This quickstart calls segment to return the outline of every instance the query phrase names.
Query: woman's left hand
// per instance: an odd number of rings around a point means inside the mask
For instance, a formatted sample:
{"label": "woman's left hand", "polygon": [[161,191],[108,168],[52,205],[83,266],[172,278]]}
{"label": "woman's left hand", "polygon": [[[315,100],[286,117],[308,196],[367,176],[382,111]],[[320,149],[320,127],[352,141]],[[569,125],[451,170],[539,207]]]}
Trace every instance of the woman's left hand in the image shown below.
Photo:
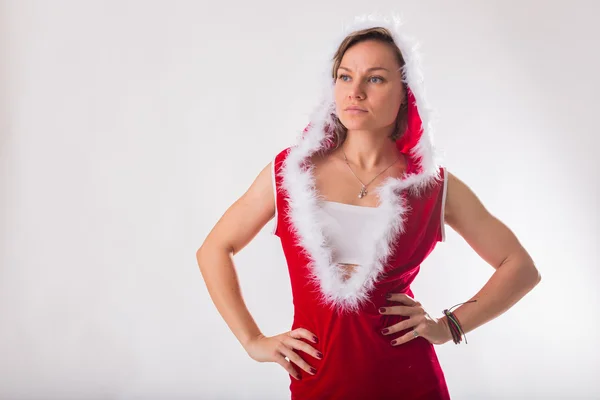
{"label": "woman's left hand", "polygon": [[413,328],[412,330],[404,335],[392,340],[391,344],[395,346],[403,344],[418,337],[423,337],[433,344],[444,344],[452,339],[452,334],[445,318],[432,318],[424,309],[420,303],[404,293],[390,293],[388,300],[395,301],[403,305],[383,307],[379,309],[380,314],[387,315],[397,315],[408,316],[409,318],[398,323],[384,328],[381,334],[390,335],[406,329]]}

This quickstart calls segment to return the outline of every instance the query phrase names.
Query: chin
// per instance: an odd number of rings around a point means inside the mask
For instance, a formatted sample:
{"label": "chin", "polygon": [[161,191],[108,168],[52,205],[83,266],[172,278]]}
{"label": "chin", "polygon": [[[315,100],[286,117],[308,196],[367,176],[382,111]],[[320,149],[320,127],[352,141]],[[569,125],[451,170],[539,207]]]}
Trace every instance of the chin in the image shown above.
{"label": "chin", "polygon": [[346,121],[340,120],[345,127],[349,130],[369,130],[374,129],[373,125],[369,123],[366,123],[366,121],[360,121],[354,120]]}

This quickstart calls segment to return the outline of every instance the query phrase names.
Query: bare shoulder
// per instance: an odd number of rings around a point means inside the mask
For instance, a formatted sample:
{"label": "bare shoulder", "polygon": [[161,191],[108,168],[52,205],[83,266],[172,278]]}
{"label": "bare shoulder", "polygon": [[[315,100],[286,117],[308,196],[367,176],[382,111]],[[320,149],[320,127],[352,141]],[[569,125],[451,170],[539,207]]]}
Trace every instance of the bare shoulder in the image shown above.
{"label": "bare shoulder", "polygon": [[447,171],[447,194],[444,213],[446,221],[451,225],[457,222],[456,218],[464,216],[467,211],[469,218],[474,219],[485,218],[489,213],[479,198],[468,185],[451,172]]}
{"label": "bare shoulder", "polygon": [[258,204],[267,208],[274,207],[274,194],[272,182],[273,162],[272,160],[261,170],[253,182],[241,198],[248,201],[258,200]]}

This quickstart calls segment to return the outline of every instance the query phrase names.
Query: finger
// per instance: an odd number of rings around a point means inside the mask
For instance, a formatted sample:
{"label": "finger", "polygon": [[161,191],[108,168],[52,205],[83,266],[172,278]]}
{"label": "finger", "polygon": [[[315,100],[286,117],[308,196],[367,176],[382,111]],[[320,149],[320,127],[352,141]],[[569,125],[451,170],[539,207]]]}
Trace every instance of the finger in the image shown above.
{"label": "finger", "polygon": [[315,368],[310,365],[304,360],[295,352],[292,349],[281,343],[278,351],[289,359],[293,363],[313,376],[317,372]]}
{"label": "finger", "polygon": [[416,319],[410,318],[390,326],[382,329],[381,332],[384,335],[391,335],[404,330],[412,328],[418,325],[420,323]]}
{"label": "finger", "polygon": [[282,354],[278,354],[275,359],[275,363],[276,362],[284,368],[288,373],[290,375],[299,380],[301,379],[301,376],[299,372],[294,368],[293,364],[286,359]]}
{"label": "finger", "polygon": [[300,340],[289,337],[282,340],[289,348],[300,350],[307,354],[311,355],[318,359],[323,359],[323,354],[309,344]]}
{"label": "finger", "polygon": [[396,315],[411,316],[423,314],[423,309],[417,306],[390,306],[388,307],[381,307],[379,310],[380,314]]}
{"label": "finger", "polygon": [[391,341],[392,346],[396,346],[401,345],[415,339],[421,335],[415,336],[414,331],[419,332],[418,327],[415,327],[414,329],[394,340]]}
{"label": "finger", "polygon": [[400,302],[409,306],[420,305],[420,303],[411,297],[404,293],[389,293],[387,298],[388,300]]}
{"label": "finger", "polygon": [[290,332],[290,336],[296,339],[298,339],[303,338],[313,342],[314,343],[318,343],[318,339],[316,335],[304,328],[298,328],[296,329],[295,329]]}

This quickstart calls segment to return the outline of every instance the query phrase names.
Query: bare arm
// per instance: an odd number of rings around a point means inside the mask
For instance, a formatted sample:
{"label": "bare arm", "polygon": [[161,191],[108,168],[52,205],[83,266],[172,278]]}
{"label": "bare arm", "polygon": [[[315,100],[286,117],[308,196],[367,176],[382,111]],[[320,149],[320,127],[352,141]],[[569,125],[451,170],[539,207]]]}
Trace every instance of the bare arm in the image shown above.
{"label": "bare arm", "polygon": [[448,172],[448,189],[445,208],[445,222],[461,235],[476,253],[496,270],[489,280],[473,298],[478,302],[465,304],[457,308],[453,311],[460,322],[465,333],[472,330],[502,314],[516,303],[540,282],[541,276],[530,256],[520,243],[515,235],[505,224],[489,213],[471,189],[456,177]]}
{"label": "bare arm", "polygon": [[249,243],[274,215],[275,211],[275,203],[271,177],[271,162],[259,174],[248,190],[234,204],[230,206],[213,228],[196,254],[199,267],[210,295],[217,309],[242,346],[246,347],[248,341],[262,334],[248,310],[243,299],[233,261],[233,256],[241,250]]}

